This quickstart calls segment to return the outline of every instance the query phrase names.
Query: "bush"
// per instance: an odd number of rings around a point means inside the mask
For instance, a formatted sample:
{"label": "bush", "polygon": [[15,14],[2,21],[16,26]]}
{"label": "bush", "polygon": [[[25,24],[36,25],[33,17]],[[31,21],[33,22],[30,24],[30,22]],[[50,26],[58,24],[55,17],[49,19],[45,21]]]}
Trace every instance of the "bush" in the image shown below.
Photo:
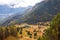
{"label": "bush", "polygon": [[60,27],[60,13],[58,13],[51,22],[50,28],[48,28],[45,32],[44,36],[43,37],[47,40],[58,40],[58,37],[59,33],[58,35],[59,31],[58,31]]}

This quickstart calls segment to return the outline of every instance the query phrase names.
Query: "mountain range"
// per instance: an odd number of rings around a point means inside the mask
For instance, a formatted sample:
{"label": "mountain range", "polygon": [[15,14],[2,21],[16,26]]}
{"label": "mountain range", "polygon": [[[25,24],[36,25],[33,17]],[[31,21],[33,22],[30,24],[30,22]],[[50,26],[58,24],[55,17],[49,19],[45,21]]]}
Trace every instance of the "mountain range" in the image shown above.
{"label": "mountain range", "polygon": [[7,5],[0,5],[0,19],[2,20],[3,19],[16,13],[22,14],[27,8],[31,7],[32,6],[27,7],[23,7],[13,8],[13,6],[11,7]]}
{"label": "mountain range", "polygon": [[13,8],[12,8],[7,5],[0,5],[0,11],[1,9],[0,14],[0,25],[4,24],[5,25],[9,25],[6,23],[9,23],[11,19],[12,22],[13,18],[15,20],[17,20],[18,16],[20,18],[22,16],[19,16],[26,13],[24,13],[25,11],[26,10],[32,7],[32,6],[25,7]]}
{"label": "mountain range", "polygon": [[[42,22],[51,21],[54,16],[58,13],[60,12],[60,0],[45,0],[41,2],[36,4],[35,6],[31,7],[26,10],[25,10],[24,14],[16,15],[17,13],[14,15],[11,16],[13,17],[8,17],[7,20],[4,21],[1,25],[5,26],[6,25],[10,25],[12,21],[13,22],[14,22],[18,24],[23,23],[34,24],[40,22]],[[14,8],[14,10],[15,10],[15,9]]]}

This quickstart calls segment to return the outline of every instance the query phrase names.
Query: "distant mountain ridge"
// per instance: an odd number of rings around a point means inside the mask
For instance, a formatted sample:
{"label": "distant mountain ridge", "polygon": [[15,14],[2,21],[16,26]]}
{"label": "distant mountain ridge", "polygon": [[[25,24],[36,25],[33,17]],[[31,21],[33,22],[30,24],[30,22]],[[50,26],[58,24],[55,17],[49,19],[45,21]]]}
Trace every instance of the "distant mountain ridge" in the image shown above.
{"label": "distant mountain ridge", "polygon": [[0,5],[0,14],[4,14],[5,12],[5,14],[14,13],[21,12],[25,10],[27,8],[22,7],[16,8],[12,8],[7,5]]}
{"label": "distant mountain ridge", "polygon": [[[0,19],[2,20],[7,17],[16,13],[23,14],[22,13],[29,7],[23,7],[13,8],[13,6],[11,7],[8,5],[0,5]],[[21,13],[19,13],[19,12],[20,12]]]}
{"label": "distant mountain ridge", "polygon": [[[15,9],[15,13],[12,13],[12,15],[7,17],[0,22],[0,25],[3,26],[10,25],[10,22],[13,21],[20,21],[20,19],[21,19],[23,14],[26,14],[24,12],[32,7],[33,6],[29,6],[27,7],[23,8],[25,7],[16,8],[16,10],[14,7],[14,10],[10,10],[14,12]],[[8,8],[7,11],[9,11]],[[9,14],[7,13],[5,13],[5,14]],[[6,8],[6,7],[5,6],[5,8]],[[17,11],[18,11],[18,12],[17,13]],[[3,14],[4,14],[4,13],[3,13]]]}

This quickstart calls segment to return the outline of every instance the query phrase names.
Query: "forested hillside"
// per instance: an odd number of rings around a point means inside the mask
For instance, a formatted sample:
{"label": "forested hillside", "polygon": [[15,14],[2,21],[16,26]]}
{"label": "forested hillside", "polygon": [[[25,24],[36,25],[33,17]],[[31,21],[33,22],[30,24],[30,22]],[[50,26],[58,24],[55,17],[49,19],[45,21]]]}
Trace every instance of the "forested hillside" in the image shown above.
{"label": "forested hillside", "polygon": [[60,0],[46,0],[42,2],[37,4],[28,12],[26,13],[29,13],[25,15],[25,16],[26,21],[24,22],[31,23],[35,23],[39,22],[43,21],[41,22],[51,21],[54,16],[59,12],[60,12]]}

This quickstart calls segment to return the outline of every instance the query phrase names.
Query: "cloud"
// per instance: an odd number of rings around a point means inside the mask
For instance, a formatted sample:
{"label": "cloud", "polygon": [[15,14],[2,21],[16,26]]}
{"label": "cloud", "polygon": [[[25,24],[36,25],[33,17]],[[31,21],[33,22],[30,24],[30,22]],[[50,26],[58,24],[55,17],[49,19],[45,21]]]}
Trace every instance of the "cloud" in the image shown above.
{"label": "cloud", "polygon": [[32,6],[41,1],[43,0],[0,0],[0,5],[5,5],[5,4],[10,6],[11,7],[15,7],[13,8],[20,7],[26,7],[30,5],[31,6]]}
{"label": "cloud", "polygon": [[9,4],[14,1],[15,2],[14,0],[0,0],[0,5]]}

